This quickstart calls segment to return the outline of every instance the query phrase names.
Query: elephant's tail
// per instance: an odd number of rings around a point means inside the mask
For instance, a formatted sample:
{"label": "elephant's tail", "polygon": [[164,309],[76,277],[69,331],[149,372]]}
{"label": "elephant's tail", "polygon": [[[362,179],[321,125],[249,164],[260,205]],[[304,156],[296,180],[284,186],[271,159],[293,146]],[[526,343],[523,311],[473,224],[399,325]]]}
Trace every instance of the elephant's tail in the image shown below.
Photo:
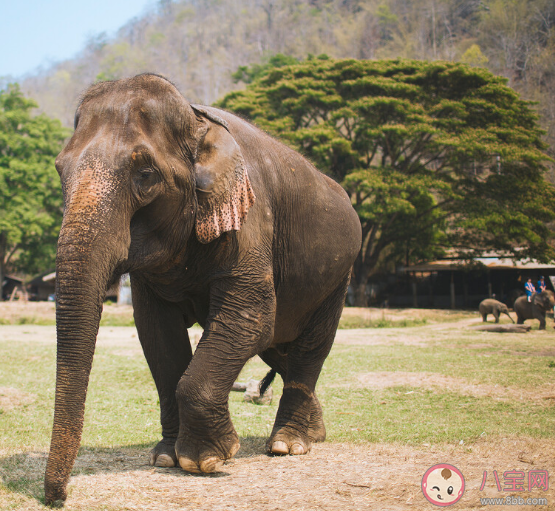
{"label": "elephant's tail", "polygon": [[266,375],[260,382],[259,387],[259,392],[261,398],[273,381],[277,373],[276,369],[271,369]]}

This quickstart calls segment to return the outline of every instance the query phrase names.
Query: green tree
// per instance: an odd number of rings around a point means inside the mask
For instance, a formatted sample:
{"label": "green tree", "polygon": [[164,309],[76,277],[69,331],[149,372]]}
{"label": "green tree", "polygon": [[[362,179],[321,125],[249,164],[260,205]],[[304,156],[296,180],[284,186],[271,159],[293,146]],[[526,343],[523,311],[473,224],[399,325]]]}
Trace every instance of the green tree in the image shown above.
{"label": "green tree", "polygon": [[555,192],[544,180],[546,156],[541,130],[531,106],[506,85],[506,80],[485,70],[459,63],[400,60],[374,61],[312,59],[295,65],[271,69],[244,90],[228,94],[217,105],[250,118],[263,128],[277,135],[309,157],[318,167],[343,185],[348,192],[361,220],[363,231],[363,246],[354,268],[352,283],[355,288],[358,306],[366,303],[365,290],[369,277],[382,267],[428,259],[453,246],[464,257],[489,249],[545,260],[553,258],[554,253],[548,242],[551,235],[546,223],[555,217]]}
{"label": "green tree", "polygon": [[272,68],[282,67],[288,65],[293,65],[299,63],[298,59],[279,53],[272,56],[265,62],[261,64],[254,64],[250,66],[239,66],[236,72],[231,75],[235,83],[241,81],[246,84],[249,84],[266,73]]}
{"label": "green tree", "polygon": [[33,100],[24,97],[17,84],[12,84],[0,92],[0,282],[2,282],[6,271],[20,271],[26,273],[31,273],[51,267],[55,262],[56,241],[62,216],[62,197],[60,184],[54,165],[55,158],[61,149],[63,141],[69,134],[69,130],[62,128],[61,123],[44,115],[33,116],[31,111],[38,106]]}
{"label": "green tree", "polygon": [[483,54],[478,44],[474,44],[469,47],[461,57],[461,62],[468,64],[472,66],[478,66],[483,67],[487,64],[489,59]]}

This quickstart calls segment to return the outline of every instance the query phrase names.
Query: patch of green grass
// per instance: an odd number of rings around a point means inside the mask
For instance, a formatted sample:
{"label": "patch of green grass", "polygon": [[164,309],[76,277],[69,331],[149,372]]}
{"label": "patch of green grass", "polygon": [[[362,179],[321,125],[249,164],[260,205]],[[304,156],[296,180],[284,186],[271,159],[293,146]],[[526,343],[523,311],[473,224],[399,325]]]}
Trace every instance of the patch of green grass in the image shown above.
{"label": "patch of green grass", "polygon": [[[496,348],[494,339],[487,339],[492,345],[469,349],[466,343],[454,335],[450,342],[425,346],[387,345],[362,346],[336,345],[325,363],[317,388],[325,412],[329,438],[336,440],[420,442],[425,441],[450,441],[458,438],[468,440],[482,433],[555,436],[555,415],[550,401],[501,401],[487,397],[467,397],[446,389],[433,392],[422,388],[394,387],[377,390],[362,387],[356,375],[377,371],[437,373],[463,379],[470,383],[517,387],[530,389],[552,381],[553,369],[543,356],[536,356],[534,350],[544,349],[528,336],[510,350]],[[87,400],[83,445],[95,448],[155,443],[159,438],[159,399],[143,355],[122,355],[120,347],[99,347],[95,356]],[[19,341],[0,343],[0,387],[12,387],[31,395],[33,402],[3,410],[0,416],[0,446],[9,449],[47,449],[51,430],[55,381],[55,345]],[[241,436],[265,436],[270,433],[277,409],[283,383],[278,375],[273,385],[274,400],[270,407],[243,403],[243,394],[231,392],[230,407],[236,429]],[[269,368],[258,359],[251,359],[238,379],[245,382],[250,377],[261,379]]]}
{"label": "patch of green grass", "polygon": [[[469,330],[424,328],[402,330],[404,338],[427,341],[415,344],[394,342],[401,334],[391,331],[375,334],[383,344],[358,345],[336,344],[324,365],[316,391],[323,407],[329,442],[394,442],[417,445],[424,443],[468,444],[482,436],[530,436],[540,438],[555,438],[555,417],[553,400],[498,399],[463,395],[454,387],[429,389],[405,384],[375,389],[363,386],[359,376],[372,372],[424,372],[462,379],[470,384],[521,389],[527,392],[553,381],[553,331],[525,334],[494,334]],[[40,501],[42,488],[43,464],[35,477],[29,475],[29,452],[47,452],[49,447],[54,403],[56,345],[42,342],[23,341],[15,332],[14,338],[0,341],[0,387],[17,389],[30,398],[3,409],[0,402],[0,446],[4,455],[0,459],[1,497],[7,493],[15,496],[29,495]],[[138,350],[116,344],[98,346],[96,351],[88,394],[81,452],[139,447],[146,453],[160,438],[158,395],[145,360]],[[243,393],[231,392],[229,405],[234,425],[243,442],[262,442],[271,432],[282,391],[282,382],[278,375],[273,384],[274,400],[268,407],[243,402]],[[247,364],[237,380],[261,379],[269,369],[259,358],[253,358]]]}
{"label": "patch of green grass", "polygon": [[[51,308],[45,309],[45,302],[28,302],[25,306],[12,309],[8,308],[0,309],[0,325],[38,325],[51,326],[56,324],[54,303]],[[114,305],[110,300],[104,303],[102,316],[100,323],[101,326],[135,326],[132,307]]]}
{"label": "patch of green grass", "polygon": [[535,406],[530,403],[497,401],[487,398],[464,396],[454,392],[437,392],[406,386],[400,386],[381,390],[335,391],[331,397],[326,389],[321,396],[331,403],[326,412],[329,439],[333,441],[345,441],[396,442],[412,444],[431,443],[469,443],[484,435],[509,435],[553,438],[555,419],[552,408],[547,406]]}
{"label": "patch of green grass", "polygon": [[133,317],[114,315],[109,315],[103,314],[100,322],[100,326],[112,326],[116,327],[121,326],[135,326],[135,322]]}
{"label": "patch of green grass", "polygon": [[11,318],[0,318],[0,325],[37,325],[50,326],[55,325],[55,319],[51,318],[38,317],[34,316],[18,316]]}
{"label": "patch of green grass", "polygon": [[[481,435],[527,435],[537,437],[555,437],[555,416],[551,403],[544,401],[504,401],[486,397],[465,396],[450,390],[431,390],[403,385],[379,389],[364,388],[357,381],[356,375],[372,372],[392,371],[437,373],[464,379],[470,383],[531,388],[551,381],[552,373],[541,356],[521,357],[501,352],[484,357],[474,355],[487,350],[465,350],[458,347],[379,346],[354,346],[336,345],[326,361],[317,388],[317,393],[324,409],[328,438],[332,441],[356,441],[412,443],[431,442],[470,442]],[[256,406],[242,402],[242,394],[232,393],[230,403],[234,416],[234,423],[240,435],[247,436],[256,432],[270,434],[278,404],[275,398],[271,406]],[[268,367],[254,358],[244,369],[241,377],[245,380],[251,377],[258,379],[263,377]],[[283,385],[278,376],[273,384],[275,395],[280,395]]]}
{"label": "patch of green grass", "polygon": [[349,317],[345,317],[341,318],[338,328],[341,329],[377,328],[394,328],[407,327],[422,326],[428,324],[427,318],[399,319],[400,320],[384,318],[386,317],[375,319],[367,319],[356,316]]}

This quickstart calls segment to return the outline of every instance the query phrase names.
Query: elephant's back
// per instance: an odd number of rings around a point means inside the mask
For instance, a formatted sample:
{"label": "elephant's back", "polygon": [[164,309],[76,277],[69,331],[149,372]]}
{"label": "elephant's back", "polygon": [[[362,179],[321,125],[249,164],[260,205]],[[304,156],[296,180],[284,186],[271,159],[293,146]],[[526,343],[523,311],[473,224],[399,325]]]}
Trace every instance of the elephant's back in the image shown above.
{"label": "elephant's back", "polygon": [[[276,334],[278,343],[296,335],[303,322],[346,278],[360,249],[362,236],[359,218],[352,206],[349,196],[339,184],[319,171],[303,156],[249,123],[227,112],[215,109],[215,113],[228,123],[229,129],[241,148],[256,197],[251,219],[257,225],[250,228],[272,233],[273,274],[277,297]],[[259,227],[259,223],[271,222],[271,226]]]}

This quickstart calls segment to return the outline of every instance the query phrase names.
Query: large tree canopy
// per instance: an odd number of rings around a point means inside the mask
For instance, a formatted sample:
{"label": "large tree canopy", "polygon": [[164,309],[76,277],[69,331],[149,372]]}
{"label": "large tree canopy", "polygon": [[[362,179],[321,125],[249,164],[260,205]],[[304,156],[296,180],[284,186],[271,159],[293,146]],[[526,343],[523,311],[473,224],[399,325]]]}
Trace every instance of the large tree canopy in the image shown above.
{"label": "large tree canopy", "polygon": [[263,128],[277,135],[310,158],[319,168],[342,184],[350,195],[363,226],[363,248],[355,265],[353,282],[358,289],[358,304],[364,304],[364,290],[370,274],[384,264],[415,262],[437,255],[449,247],[469,255],[489,248],[544,260],[553,258],[554,253],[548,242],[551,233],[545,224],[554,218],[555,198],[553,187],[544,181],[545,148],[536,115],[531,106],[506,85],[506,80],[483,69],[452,62],[401,60],[334,60],[321,57],[269,70],[242,90],[226,95],[217,105],[247,117]]}
{"label": "large tree canopy", "polygon": [[6,270],[32,273],[52,266],[55,260],[56,242],[62,215],[62,199],[60,183],[54,165],[55,158],[61,149],[63,141],[69,135],[69,130],[64,129],[59,121],[51,119],[44,115],[32,116],[32,110],[37,107],[35,102],[23,96],[17,85],[11,85],[0,92],[0,283]]}

